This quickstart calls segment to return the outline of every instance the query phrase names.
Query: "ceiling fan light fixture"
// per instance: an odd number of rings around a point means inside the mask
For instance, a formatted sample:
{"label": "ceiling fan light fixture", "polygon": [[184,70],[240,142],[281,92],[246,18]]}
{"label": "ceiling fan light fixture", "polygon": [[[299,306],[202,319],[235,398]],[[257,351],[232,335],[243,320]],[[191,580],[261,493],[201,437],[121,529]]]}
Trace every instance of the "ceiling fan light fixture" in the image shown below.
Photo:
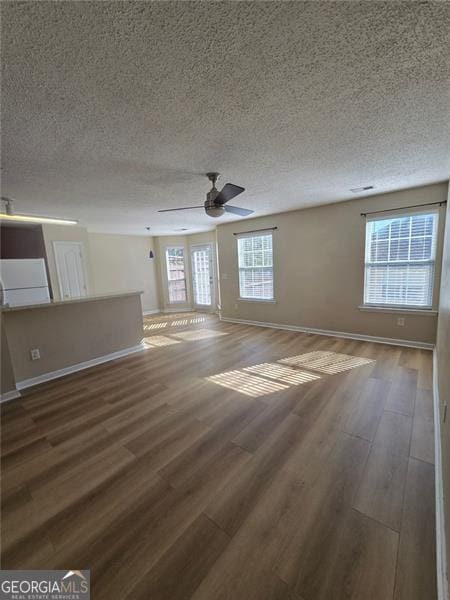
{"label": "ceiling fan light fixture", "polygon": [[206,205],[205,210],[208,216],[215,218],[221,217],[225,212],[225,210],[224,206],[217,205],[213,205],[211,206],[207,206]]}

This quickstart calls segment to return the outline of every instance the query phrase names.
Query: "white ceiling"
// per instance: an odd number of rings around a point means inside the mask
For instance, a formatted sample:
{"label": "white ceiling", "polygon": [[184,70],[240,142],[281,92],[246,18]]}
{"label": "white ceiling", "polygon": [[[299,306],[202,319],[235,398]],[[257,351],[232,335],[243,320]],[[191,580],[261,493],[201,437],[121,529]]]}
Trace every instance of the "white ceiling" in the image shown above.
{"label": "white ceiling", "polygon": [[446,2],[133,2],[6,2],[2,3],[3,95],[2,118],[3,150],[3,194],[16,198],[16,211],[76,218],[92,231],[146,234],[145,226],[151,226],[154,234],[170,233],[181,227],[200,232],[217,224],[200,210],[158,214],[156,209],[201,204],[210,185],[203,174],[211,169],[223,173],[222,184],[229,181],[247,188],[234,204],[255,210],[260,215],[351,198],[350,188],[372,184],[379,193],[448,179],[450,126],[449,101],[450,4]]}

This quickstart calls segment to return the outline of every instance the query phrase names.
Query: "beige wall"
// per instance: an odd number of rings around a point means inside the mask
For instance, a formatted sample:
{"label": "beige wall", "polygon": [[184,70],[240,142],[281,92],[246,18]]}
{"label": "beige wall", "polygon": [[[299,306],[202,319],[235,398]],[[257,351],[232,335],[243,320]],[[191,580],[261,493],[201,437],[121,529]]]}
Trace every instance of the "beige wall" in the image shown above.
{"label": "beige wall", "polygon": [[12,367],[8,344],[4,328],[3,313],[0,315],[1,343],[0,349],[1,353],[0,362],[1,366],[0,389],[0,394],[4,394],[16,389],[15,384],[14,372]]}
{"label": "beige wall", "polygon": [[149,259],[149,251],[154,248],[154,242],[152,237],[89,233],[85,228],[76,226],[50,225],[43,225],[42,227],[48,262],[49,274],[55,300],[61,300],[53,243],[55,241],[77,241],[83,244],[85,261],[88,283],[88,294],[106,294],[124,291],[143,290],[142,305],[144,311],[158,310],[159,306],[157,287],[158,283],[157,276],[156,259]]}
{"label": "beige wall", "polygon": [[[447,221],[443,255],[442,278],[437,335],[437,346],[436,350],[437,364],[438,386],[440,405],[441,441],[443,463],[442,467],[444,482],[444,495],[447,548],[447,573],[450,573],[450,220]],[[448,406],[446,420],[443,422],[445,404]],[[447,219],[450,219],[450,204],[447,204]],[[449,198],[450,203],[450,190]]]}
{"label": "beige wall", "polygon": [[69,226],[49,224],[43,224],[42,229],[45,245],[47,257],[50,281],[53,293],[53,297],[56,301],[61,299],[53,243],[55,241],[67,241],[80,242],[83,244],[86,269],[87,275],[88,294],[94,293],[93,279],[91,267],[91,261],[88,234],[85,228],[77,226]]}
{"label": "beige wall", "polygon": [[155,251],[153,238],[141,236],[117,235],[88,233],[90,252],[91,267],[94,289],[96,294],[135,290],[143,290],[142,307],[144,312],[159,309],[156,270],[156,258],[150,259],[149,254],[150,250]]}
{"label": "beige wall", "polygon": [[[129,296],[96,300],[63,303],[44,307],[9,311],[3,313],[3,324],[9,348],[15,379],[18,382],[71,366],[121,350],[138,345],[143,337],[141,304],[139,293]],[[31,361],[30,349],[39,348],[41,356],[40,360]]]}
{"label": "beige wall", "polygon": [[[362,311],[357,308],[363,300],[365,220],[359,213],[441,201],[446,200],[448,184],[444,183],[318,207],[229,223],[218,227],[217,236],[220,276],[221,313],[224,317],[313,328],[430,343],[435,342],[437,316],[405,314],[405,326],[397,326],[398,314]],[[240,301],[239,296],[236,237],[232,233],[277,226],[274,234],[274,269],[275,303]],[[445,211],[440,209],[440,240],[442,241]],[[435,302],[438,298],[440,264],[437,264]]]}
{"label": "beige wall", "polygon": [[[214,302],[213,311],[217,308],[219,296],[217,277],[216,236],[216,231],[210,231],[197,234],[178,236],[163,236],[155,238],[155,244],[157,251],[157,257],[159,297],[160,306],[162,310],[190,310],[193,308],[192,293],[192,281],[190,251],[191,246],[204,243],[211,243],[213,248],[213,257],[215,286],[214,293]],[[187,286],[187,302],[183,303],[170,303],[168,299],[168,291],[167,274],[165,258],[165,251],[168,246],[180,246],[184,248]]]}

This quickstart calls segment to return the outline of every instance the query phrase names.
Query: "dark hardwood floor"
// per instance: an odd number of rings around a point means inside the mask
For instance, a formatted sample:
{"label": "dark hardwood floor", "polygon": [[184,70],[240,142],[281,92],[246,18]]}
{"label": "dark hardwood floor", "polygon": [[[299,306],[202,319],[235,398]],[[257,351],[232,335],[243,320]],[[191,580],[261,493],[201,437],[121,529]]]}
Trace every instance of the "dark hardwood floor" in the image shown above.
{"label": "dark hardwood floor", "polygon": [[436,599],[432,374],[431,353],[427,351],[219,322],[215,317],[194,313],[145,317],[146,351],[54,381],[29,391],[22,399],[2,404],[2,568],[31,568],[90,569],[94,600],[344,600],[431,600]]}

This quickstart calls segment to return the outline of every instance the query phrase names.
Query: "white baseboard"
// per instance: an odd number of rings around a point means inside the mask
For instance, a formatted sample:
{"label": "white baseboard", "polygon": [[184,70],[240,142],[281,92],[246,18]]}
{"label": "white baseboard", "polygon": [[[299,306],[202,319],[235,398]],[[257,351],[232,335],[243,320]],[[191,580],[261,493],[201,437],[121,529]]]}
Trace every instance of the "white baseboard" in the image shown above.
{"label": "white baseboard", "polygon": [[18,389],[14,390],[13,390],[0,394],[0,403],[6,402],[17,398],[21,397],[20,391]]}
{"label": "white baseboard", "polygon": [[157,309],[143,312],[143,316],[159,313],[167,314],[170,313],[183,313],[198,312],[202,312],[210,314],[219,314],[218,310],[209,311],[209,310],[202,311],[191,308],[180,309],[170,308],[165,309]]}
{"label": "white baseboard", "polygon": [[365,335],[361,334],[343,332],[298,326],[263,322],[231,318],[221,316],[220,321],[242,324],[300,332],[321,335],[379,343],[424,349],[433,350],[434,344],[420,342],[408,340]]}
{"label": "white baseboard", "polygon": [[16,383],[17,390],[20,390],[39,384],[82,370],[119,358],[124,357],[130,354],[138,352],[146,349],[145,343],[138,344],[140,345],[127,348],[80,363],[54,371],[43,374],[36,377],[20,381]]}
{"label": "white baseboard", "polygon": [[156,309],[154,309],[143,311],[143,313],[142,313],[144,316],[149,315],[156,314],[162,312],[162,310],[158,308]]}
{"label": "white baseboard", "polygon": [[436,546],[438,600],[449,600],[448,574],[447,571],[445,523],[444,500],[442,463],[441,434],[440,403],[439,399],[438,376],[438,368],[436,350],[433,353],[433,389],[434,411],[435,451],[435,486],[436,508]]}

